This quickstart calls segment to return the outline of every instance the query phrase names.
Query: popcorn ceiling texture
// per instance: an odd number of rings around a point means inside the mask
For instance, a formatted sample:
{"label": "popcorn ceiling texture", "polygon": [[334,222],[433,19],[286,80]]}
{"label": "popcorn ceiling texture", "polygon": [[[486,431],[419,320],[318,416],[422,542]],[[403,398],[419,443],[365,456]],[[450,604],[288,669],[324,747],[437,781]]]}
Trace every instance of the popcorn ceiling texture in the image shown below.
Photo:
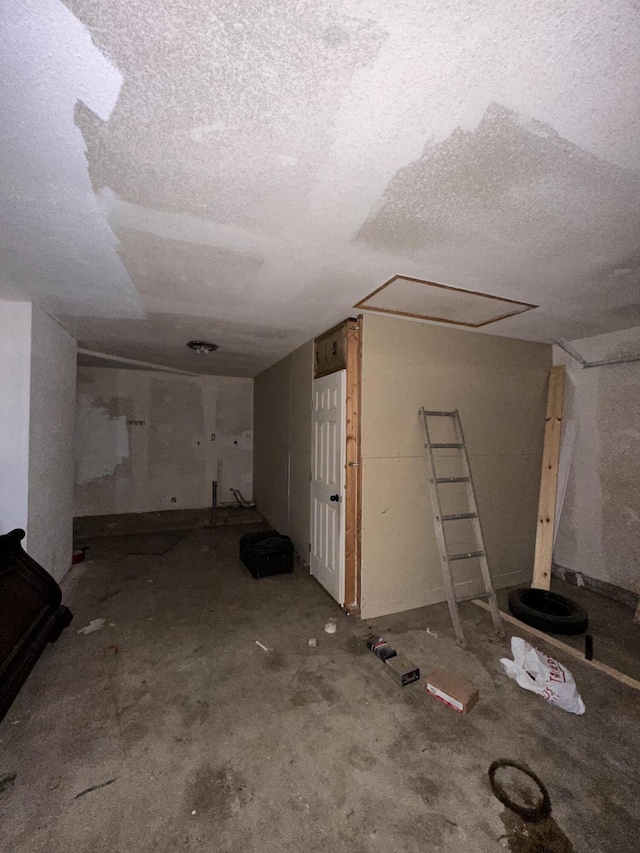
{"label": "popcorn ceiling texture", "polygon": [[[491,333],[541,340],[554,336],[571,339],[639,325],[637,292],[640,278],[640,8],[632,1],[569,0],[514,3],[478,0],[472,4],[421,0],[298,0],[282,3],[259,0],[167,0],[160,4],[151,0],[9,0],[4,23],[2,137],[9,206],[4,207],[0,295],[37,299],[89,348],[200,371],[253,375],[350,313],[355,302],[397,273],[540,304],[537,310],[492,325]],[[190,337],[213,338],[222,348],[207,364],[180,349]]]}

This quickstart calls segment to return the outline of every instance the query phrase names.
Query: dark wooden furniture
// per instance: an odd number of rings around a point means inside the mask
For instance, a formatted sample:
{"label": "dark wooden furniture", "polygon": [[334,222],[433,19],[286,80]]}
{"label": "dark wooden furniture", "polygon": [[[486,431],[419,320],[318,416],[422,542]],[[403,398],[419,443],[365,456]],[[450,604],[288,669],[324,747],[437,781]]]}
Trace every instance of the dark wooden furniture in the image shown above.
{"label": "dark wooden furniture", "polygon": [[16,529],[0,537],[0,720],[3,718],[47,643],[57,640],[62,630],[69,625],[72,619],[71,611],[61,604],[61,590],[55,580],[34,560],[23,550],[21,542],[25,535],[25,530]]}

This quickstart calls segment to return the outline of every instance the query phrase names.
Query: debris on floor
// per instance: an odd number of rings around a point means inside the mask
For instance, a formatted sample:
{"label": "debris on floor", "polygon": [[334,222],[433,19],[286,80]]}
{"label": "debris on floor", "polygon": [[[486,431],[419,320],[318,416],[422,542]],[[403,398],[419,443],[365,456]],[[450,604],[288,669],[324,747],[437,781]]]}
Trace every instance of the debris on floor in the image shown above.
{"label": "debris on floor", "polygon": [[114,778],[98,784],[92,786],[80,792],[74,796],[74,800],[78,799],[89,793],[108,786],[112,784],[116,781],[118,777],[114,777]]}
{"label": "debris on floor", "polygon": [[75,565],[85,560],[86,552],[88,550],[88,546],[86,546],[81,548],[73,549],[72,554],[72,565]]}
{"label": "debris on floor", "polygon": [[335,620],[330,620],[325,624],[324,629],[327,634],[334,634],[337,630],[337,626]]}
{"label": "debris on floor", "polygon": [[467,714],[479,700],[479,689],[466,679],[444,668],[437,668],[428,677],[426,689],[433,696],[459,713]]}
{"label": "debris on floor", "polygon": [[514,853],[540,853],[540,851],[553,851],[553,853],[573,853],[573,845],[551,816],[551,801],[546,787],[539,777],[525,765],[506,759],[499,759],[491,764],[488,772],[490,785],[493,793],[505,807],[501,819],[505,827],[506,833],[500,840],[503,847],[507,847]]}
{"label": "debris on floor", "polygon": [[383,637],[370,635],[366,641],[367,646],[388,668],[389,673],[402,687],[419,680],[420,675],[420,670],[403,655],[398,653]]}
{"label": "debris on floor", "polygon": [[512,637],[511,650],[514,659],[502,658],[500,662],[507,676],[515,681],[523,688],[539,695],[551,704],[569,712],[580,715],[585,713],[585,706],[571,672],[556,660],[540,652],[520,637]]}
{"label": "debris on floor", "polygon": [[585,660],[593,660],[593,636],[590,634],[585,634]]}
{"label": "debris on floor", "polygon": [[266,652],[269,651],[268,647],[267,647],[260,642],[261,641],[256,640],[255,642],[257,646],[258,646]]}
{"label": "debris on floor", "polygon": [[402,654],[397,654],[385,661],[385,667],[393,678],[403,687],[419,680],[420,676],[420,669],[416,666]]}
{"label": "debris on floor", "polygon": [[367,641],[367,646],[378,658],[384,662],[390,658],[397,656],[397,652],[381,637],[370,637]]}
{"label": "debris on floor", "polygon": [[308,646],[311,647],[316,647],[318,646],[318,642],[317,639],[313,638],[310,638],[308,641]]}
{"label": "debris on floor", "polygon": [[14,771],[14,773],[10,773],[0,777],[0,794],[10,785],[15,781],[17,775]]}
{"label": "debris on floor", "polygon": [[90,634],[103,628],[105,623],[105,618],[99,618],[93,620],[86,626],[78,630],[76,634],[84,634],[82,635]]}

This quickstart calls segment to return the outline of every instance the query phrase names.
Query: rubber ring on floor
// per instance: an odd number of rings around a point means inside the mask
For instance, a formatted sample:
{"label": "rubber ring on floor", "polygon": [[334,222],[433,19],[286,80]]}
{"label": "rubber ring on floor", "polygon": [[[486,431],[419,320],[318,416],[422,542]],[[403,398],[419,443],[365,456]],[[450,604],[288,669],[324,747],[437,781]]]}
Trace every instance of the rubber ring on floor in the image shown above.
{"label": "rubber ring on floor", "polygon": [[[491,788],[494,794],[501,803],[526,820],[533,821],[546,817],[551,811],[551,804],[548,792],[544,784],[536,774],[525,766],[517,762],[505,759],[501,759],[493,762],[490,767],[488,773]],[[540,801],[536,806],[530,807],[511,799],[504,788],[495,778],[496,773],[500,768],[511,767],[521,772],[530,778],[539,788],[541,795]]]}

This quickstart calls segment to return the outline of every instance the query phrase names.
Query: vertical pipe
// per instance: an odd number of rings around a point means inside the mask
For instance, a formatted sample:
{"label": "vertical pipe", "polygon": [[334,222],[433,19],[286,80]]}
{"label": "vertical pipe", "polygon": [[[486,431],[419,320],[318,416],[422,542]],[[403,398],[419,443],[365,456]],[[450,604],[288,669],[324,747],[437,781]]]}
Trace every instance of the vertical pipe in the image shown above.
{"label": "vertical pipe", "polygon": [[211,527],[215,528],[217,524],[217,493],[218,483],[215,479],[212,483],[212,506]]}

